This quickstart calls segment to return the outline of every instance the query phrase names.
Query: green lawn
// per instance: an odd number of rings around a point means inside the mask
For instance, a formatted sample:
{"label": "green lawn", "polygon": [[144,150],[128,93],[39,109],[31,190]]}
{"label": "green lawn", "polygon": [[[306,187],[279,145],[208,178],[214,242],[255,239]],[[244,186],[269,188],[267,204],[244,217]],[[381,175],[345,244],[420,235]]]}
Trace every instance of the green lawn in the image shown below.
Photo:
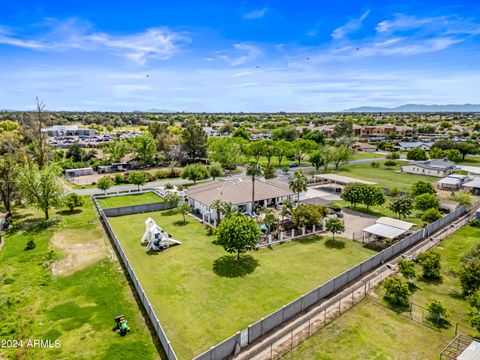
{"label": "green lawn", "polygon": [[[51,246],[51,239],[56,233],[61,231],[71,236],[71,241],[90,241],[92,236],[105,237],[101,224],[91,221],[98,218],[91,200],[86,198],[87,204],[79,211],[72,213],[60,211],[53,215],[49,227],[42,226],[41,214],[37,210],[27,209],[17,210],[12,227],[5,236],[5,244],[0,253],[0,339],[21,339],[25,342],[29,339],[40,339],[61,340],[61,348],[0,349],[0,358],[23,359],[156,359],[160,358],[145,323],[122,272],[118,271],[120,263],[105,258],[67,276],[52,276],[52,261],[63,258],[63,252]],[[123,337],[112,331],[114,317],[122,313],[127,316],[132,332]],[[28,240],[34,240],[37,246],[32,250],[24,250]]]}
{"label": "green lawn", "polygon": [[355,153],[352,157],[352,160],[369,159],[381,158],[385,158],[386,155],[379,154],[375,153],[371,153],[357,152],[359,153]]}
{"label": "green lawn", "polygon": [[476,166],[480,166],[480,157],[476,157],[474,158],[465,158],[465,160],[459,162],[458,164],[461,165]]}
{"label": "green lawn", "polygon": [[[419,288],[414,292],[413,301],[417,304],[424,307],[431,299],[438,299],[447,307],[451,324],[448,328],[439,330],[431,328],[422,323],[411,320],[406,313],[398,313],[388,308],[381,301],[382,291],[378,290],[373,296],[369,297],[322,329],[291,352],[284,359],[417,359],[437,359],[441,350],[453,339],[457,322],[468,325],[468,314],[471,310],[465,301],[460,296],[461,291],[458,279],[453,276],[453,271],[458,267],[460,259],[476,244],[480,243],[480,230],[470,227],[465,227],[442,242],[437,250],[441,254],[442,280],[437,282],[426,282],[417,278],[416,284]],[[417,266],[417,275],[421,275],[421,269]]]}
{"label": "green lawn", "polygon": [[[174,348],[181,359],[187,359],[195,356],[298,297],[373,254],[373,252],[350,240],[333,244],[325,238],[318,237],[302,242],[293,242],[254,252],[244,257],[239,265],[232,256],[227,256],[222,247],[212,244],[213,237],[207,237],[205,227],[191,217],[187,225],[181,225],[181,215],[169,215],[169,211],[110,218],[111,224],[127,254]],[[162,253],[148,255],[139,242],[145,230],[144,220],[150,216],[173,237],[184,242],[179,246],[173,247]]]}
{"label": "green lawn", "polygon": [[439,178],[427,176],[409,174],[398,172],[401,168],[401,165],[405,162],[397,160],[397,166],[393,167],[390,169],[383,165],[385,161],[380,161],[376,162],[381,165],[377,168],[372,167],[371,163],[355,164],[343,166],[336,172],[341,175],[348,176],[370,181],[377,182],[380,186],[390,188],[396,187],[400,190],[404,191],[408,190],[413,183],[420,180],[432,183],[438,181]]}
{"label": "green lawn", "polygon": [[162,202],[164,199],[152,192],[145,192],[147,193],[135,194],[124,195],[118,196],[113,196],[105,198],[98,198],[97,200],[99,204],[102,208],[112,208],[126,206],[143,204],[154,203]]}

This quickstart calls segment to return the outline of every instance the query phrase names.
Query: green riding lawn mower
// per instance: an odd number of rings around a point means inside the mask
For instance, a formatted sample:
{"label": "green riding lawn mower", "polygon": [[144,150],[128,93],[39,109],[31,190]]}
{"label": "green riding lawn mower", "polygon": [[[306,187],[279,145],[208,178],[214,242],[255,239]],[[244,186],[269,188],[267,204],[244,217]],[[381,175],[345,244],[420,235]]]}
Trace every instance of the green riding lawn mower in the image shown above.
{"label": "green riding lawn mower", "polygon": [[124,315],[120,315],[116,317],[115,318],[116,325],[114,329],[114,330],[122,336],[126,335],[130,330],[128,323]]}

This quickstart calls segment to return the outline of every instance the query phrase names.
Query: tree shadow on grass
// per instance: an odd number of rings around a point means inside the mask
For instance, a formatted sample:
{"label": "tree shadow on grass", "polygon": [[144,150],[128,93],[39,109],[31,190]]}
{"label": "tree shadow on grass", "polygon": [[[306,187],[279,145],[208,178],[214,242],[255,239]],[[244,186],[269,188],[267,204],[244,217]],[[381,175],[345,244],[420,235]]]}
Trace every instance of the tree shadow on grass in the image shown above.
{"label": "tree shadow on grass", "polygon": [[440,285],[443,283],[443,279],[441,276],[438,278],[426,278],[422,276],[420,278],[419,276],[419,281],[425,284],[430,285]]}
{"label": "tree shadow on grass", "polygon": [[82,211],[82,209],[74,209],[73,211],[67,210],[58,211],[57,214],[64,216],[67,216],[81,213]]}
{"label": "tree shadow on grass", "polygon": [[322,240],[324,238],[321,236],[310,236],[303,238],[296,241],[300,244],[310,244],[318,242]]}
{"label": "tree shadow on grass", "polygon": [[188,224],[189,222],[187,221],[179,220],[172,223],[176,226],[184,226]]}
{"label": "tree shadow on grass", "polygon": [[344,249],[345,247],[345,242],[340,240],[330,239],[325,242],[325,246],[330,249]]}
{"label": "tree shadow on grass", "polygon": [[214,261],[213,266],[213,270],[218,276],[223,277],[232,278],[243,277],[253,272],[260,263],[253,257],[249,255],[243,255],[237,260],[237,255],[224,255]]}

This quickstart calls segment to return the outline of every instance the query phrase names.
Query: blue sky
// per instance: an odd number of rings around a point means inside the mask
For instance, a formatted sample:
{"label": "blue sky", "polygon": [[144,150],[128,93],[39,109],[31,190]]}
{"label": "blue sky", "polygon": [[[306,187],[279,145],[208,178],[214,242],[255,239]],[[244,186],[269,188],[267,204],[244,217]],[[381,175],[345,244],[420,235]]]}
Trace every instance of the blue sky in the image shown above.
{"label": "blue sky", "polygon": [[363,105],[395,106],[407,103],[480,103],[480,2],[476,1],[322,1],[89,1],[0,1],[0,109],[32,109],[35,95],[43,98],[50,110],[103,110],[122,111],[158,109],[185,111],[336,111]]}

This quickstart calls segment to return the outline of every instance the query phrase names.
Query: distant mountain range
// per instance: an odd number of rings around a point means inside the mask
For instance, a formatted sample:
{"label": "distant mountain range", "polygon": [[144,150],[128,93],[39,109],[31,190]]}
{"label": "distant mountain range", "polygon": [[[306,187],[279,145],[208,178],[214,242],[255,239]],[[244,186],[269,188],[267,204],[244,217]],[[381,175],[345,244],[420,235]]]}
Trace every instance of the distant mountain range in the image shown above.
{"label": "distant mountain range", "polygon": [[435,105],[413,104],[406,104],[396,107],[390,108],[384,107],[366,106],[348,109],[343,111],[348,112],[370,112],[374,113],[385,112],[480,112],[480,104],[455,104]]}

